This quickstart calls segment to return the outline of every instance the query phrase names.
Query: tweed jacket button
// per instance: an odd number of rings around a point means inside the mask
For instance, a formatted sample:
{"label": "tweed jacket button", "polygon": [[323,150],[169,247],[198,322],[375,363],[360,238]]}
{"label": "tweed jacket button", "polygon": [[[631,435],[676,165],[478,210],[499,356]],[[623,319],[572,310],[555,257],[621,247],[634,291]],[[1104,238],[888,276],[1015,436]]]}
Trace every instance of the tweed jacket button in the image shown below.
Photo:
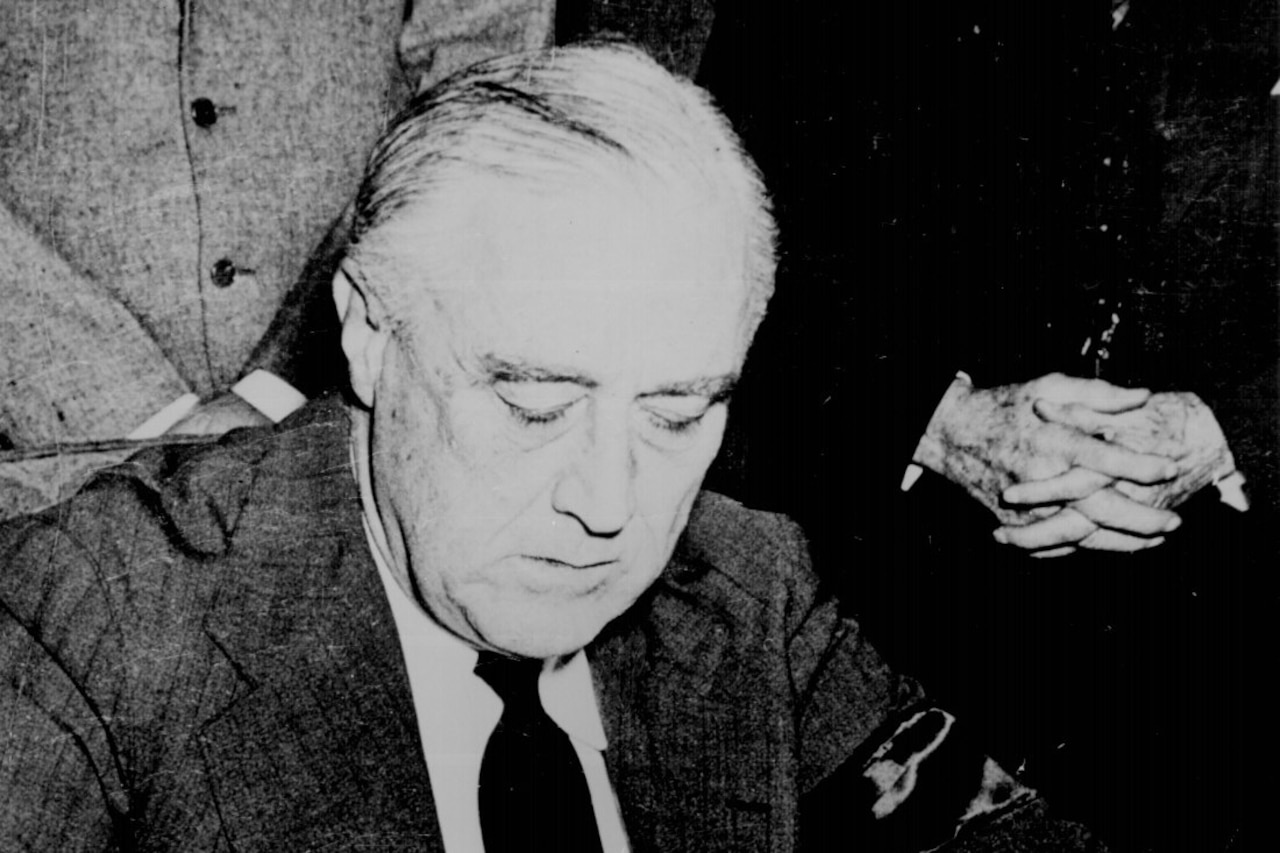
{"label": "tweed jacket button", "polygon": [[191,116],[196,125],[202,128],[208,128],[216,123],[218,115],[217,108],[209,98],[199,98],[191,101]]}
{"label": "tweed jacket button", "polygon": [[223,258],[214,263],[211,270],[211,276],[213,284],[217,287],[222,288],[228,288],[234,281],[237,270],[232,261],[226,258]]}

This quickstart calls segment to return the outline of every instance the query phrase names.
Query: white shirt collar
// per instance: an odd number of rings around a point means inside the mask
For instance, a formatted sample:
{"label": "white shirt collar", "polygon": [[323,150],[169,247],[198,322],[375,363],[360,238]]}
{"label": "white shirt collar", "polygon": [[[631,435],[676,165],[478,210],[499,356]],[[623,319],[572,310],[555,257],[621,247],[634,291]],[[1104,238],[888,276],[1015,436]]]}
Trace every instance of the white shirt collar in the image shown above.
{"label": "white shirt collar", "polygon": [[[410,667],[417,668],[439,685],[451,685],[474,675],[478,651],[439,625],[402,587],[391,572],[374,536],[366,507],[362,519],[371,554],[387,593],[406,657],[413,656]],[[584,652],[580,650],[567,659],[547,661],[539,681],[539,691],[544,709],[550,718],[571,737],[600,752],[607,750],[607,740],[600,716],[588,661]],[[450,695],[445,690],[436,695]]]}

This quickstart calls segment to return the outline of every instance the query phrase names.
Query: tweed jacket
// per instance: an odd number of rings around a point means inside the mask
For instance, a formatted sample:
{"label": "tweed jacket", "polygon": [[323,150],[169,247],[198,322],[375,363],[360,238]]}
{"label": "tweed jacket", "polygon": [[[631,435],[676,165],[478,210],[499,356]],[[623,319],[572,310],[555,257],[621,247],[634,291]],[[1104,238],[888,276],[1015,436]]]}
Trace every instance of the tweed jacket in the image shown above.
{"label": "tweed jacket", "polygon": [[458,0],[408,3],[404,0],[108,0],[94,3],[0,3],[0,288],[6,307],[0,318],[0,432],[18,445],[122,437],[187,390],[205,395],[234,381],[309,257],[354,194],[368,149],[411,87],[428,84],[478,58],[547,44],[553,23],[552,0]]}
{"label": "tweed jacket", "polygon": [[[407,677],[392,617],[368,551],[347,446],[348,419],[341,403],[327,398],[306,407],[274,431],[237,430],[212,447],[149,451],[95,478],[73,501],[0,529],[0,777],[0,848],[7,850],[440,850],[440,840]],[[807,565],[803,539],[792,523],[704,493],[669,565],[648,595],[587,648],[609,743],[605,758],[634,850],[794,850],[801,838],[806,796],[815,806],[813,825],[890,839],[858,821],[912,787],[915,770],[878,785],[863,768],[905,768],[911,744],[869,752],[923,697],[916,683],[893,674],[836,605],[820,596]],[[1043,823],[1043,811],[1028,791],[1005,785],[995,799],[1018,803],[1017,820]],[[973,790],[966,789],[929,845],[948,839]],[[809,832],[808,849],[822,849],[825,830]],[[1009,824],[1003,815],[984,824],[986,832]],[[907,837],[931,823],[912,817]],[[975,790],[984,771],[964,776]]]}

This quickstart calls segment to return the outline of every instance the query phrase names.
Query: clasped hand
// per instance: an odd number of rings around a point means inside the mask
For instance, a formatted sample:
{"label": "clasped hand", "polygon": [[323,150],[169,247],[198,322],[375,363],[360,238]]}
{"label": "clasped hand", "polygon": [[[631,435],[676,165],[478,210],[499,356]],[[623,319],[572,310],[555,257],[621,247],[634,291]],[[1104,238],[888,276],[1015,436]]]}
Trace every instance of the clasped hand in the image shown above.
{"label": "clasped hand", "polygon": [[1032,551],[1035,557],[1067,555],[1079,548],[1129,552],[1157,546],[1181,523],[1178,514],[1134,501],[1112,487],[1120,479],[1147,485],[1175,478],[1179,469],[1169,457],[1135,452],[1110,441],[1120,415],[1143,406],[1150,396],[1149,390],[1121,388],[1101,380],[1050,374],[1027,383],[975,390],[965,375],[958,377],[937,409],[915,454],[914,461],[958,483],[995,513],[1003,524],[993,534],[997,541]]}

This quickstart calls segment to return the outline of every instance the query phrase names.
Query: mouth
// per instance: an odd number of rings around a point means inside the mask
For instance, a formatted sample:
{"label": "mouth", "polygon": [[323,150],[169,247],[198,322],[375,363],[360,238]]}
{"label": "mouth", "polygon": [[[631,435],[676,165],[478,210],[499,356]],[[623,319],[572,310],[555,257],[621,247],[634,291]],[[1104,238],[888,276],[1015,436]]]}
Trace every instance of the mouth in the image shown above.
{"label": "mouth", "polygon": [[545,556],[521,555],[519,561],[525,567],[518,575],[518,583],[527,591],[538,594],[570,595],[576,597],[595,594],[609,584],[617,573],[616,568],[620,561],[616,559],[598,560],[566,560]]}
{"label": "mouth", "polygon": [[582,562],[567,561],[549,557],[526,555],[527,559],[556,568],[565,568],[575,570],[588,570],[608,566],[617,562],[617,558],[594,561]]}

